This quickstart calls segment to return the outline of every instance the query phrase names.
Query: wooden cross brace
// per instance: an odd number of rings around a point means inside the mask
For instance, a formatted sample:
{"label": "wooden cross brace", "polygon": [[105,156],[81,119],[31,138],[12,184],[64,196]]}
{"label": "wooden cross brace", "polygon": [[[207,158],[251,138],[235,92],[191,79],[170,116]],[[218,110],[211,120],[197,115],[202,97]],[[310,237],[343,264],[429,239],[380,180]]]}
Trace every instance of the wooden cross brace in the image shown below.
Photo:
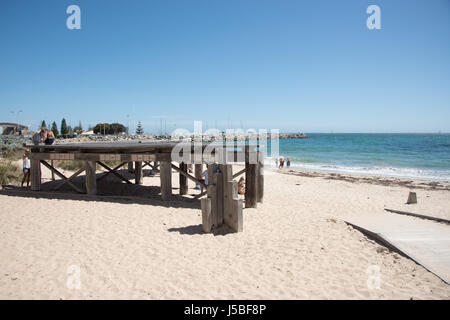
{"label": "wooden cross brace", "polygon": [[189,179],[193,181],[197,184],[201,185],[203,188],[207,188],[207,185],[203,182],[197,179],[188,173],[182,170],[178,167],[171,163],[171,167],[179,173],[183,175]]}
{"label": "wooden cross brace", "polygon": [[127,162],[123,162],[119,165],[111,169],[110,167],[100,161],[97,161],[98,164],[107,170],[109,171],[104,174],[105,175],[100,176],[97,180],[100,180],[107,176],[107,175],[111,173],[113,174],[120,179],[124,181],[128,184],[132,184],[130,181],[118,173],[117,170],[126,164],[127,164]]}
{"label": "wooden cross brace", "polygon": [[82,168],[80,169],[68,178],[47,162],[45,160],[41,160],[41,163],[50,170],[63,179],[62,183],[58,185],[53,189],[56,190],[60,189],[63,185],[67,184],[73,188],[73,189],[79,193],[84,193],[84,191],[72,183],[71,181],[86,169]]}
{"label": "wooden cross brace", "polygon": [[234,179],[239,176],[245,173],[246,171],[245,167],[244,169],[243,169],[236,173],[232,175],[233,179]]}
{"label": "wooden cross brace", "polygon": [[157,172],[158,172],[160,171],[156,168],[159,166],[153,166],[150,162],[146,161],[144,161],[144,164],[142,168],[146,167],[144,166],[148,166],[150,167]]}

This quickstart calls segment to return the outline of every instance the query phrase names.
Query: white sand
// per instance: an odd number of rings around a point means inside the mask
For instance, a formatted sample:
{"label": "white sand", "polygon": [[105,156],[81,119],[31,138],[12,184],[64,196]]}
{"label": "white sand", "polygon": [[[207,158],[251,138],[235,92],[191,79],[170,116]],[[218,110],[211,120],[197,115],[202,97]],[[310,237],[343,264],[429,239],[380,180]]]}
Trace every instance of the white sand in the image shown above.
{"label": "white sand", "polygon": [[[272,172],[265,177],[265,201],[255,209],[244,209],[244,233],[217,235],[201,233],[201,213],[197,204],[185,201],[163,202],[156,199],[148,201],[125,200],[111,197],[101,198],[82,196],[67,196],[68,200],[17,196],[0,194],[0,299],[7,299],[169,299],[432,299],[450,299],[450,287],[434,275],[412,261],[375,243],[344,223],[343,219],[355,215],[386,215],[385,207],[449,218],[450,192],[446,190],[417,189],[419,204],[404,206],[409,191],[407,187],[327,179],[328,175],[310,177]],[[80,266],[81,289],[69,289],[66,284],[69,275],[67,268],[72,265]],[[381,283],[379,289],[369,289],[367,269],[373,265],[381,267]],[[159,177],[145,177],[145,185],[158,185]],[[141,194],[147,190],[141,187],[134,193],[132,185],[122,194]],[[174,188],[177,184],[178,175],[174,174]],[[44,169],[44,177],[49,177],[48,171]],[[155,187],[149,194],[158,192]]]}

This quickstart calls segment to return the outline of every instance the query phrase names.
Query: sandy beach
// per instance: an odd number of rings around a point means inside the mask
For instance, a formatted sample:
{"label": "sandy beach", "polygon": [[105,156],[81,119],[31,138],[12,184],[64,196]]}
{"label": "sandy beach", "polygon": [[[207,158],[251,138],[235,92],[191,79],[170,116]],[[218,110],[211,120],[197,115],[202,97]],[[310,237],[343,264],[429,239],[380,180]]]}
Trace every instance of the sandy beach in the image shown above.
{"label": "sandy beach", "polygon": [[[57,196],[45,191],[50,179],[50,172],[43,167],[43,191],[2,190],[0,194],[0,232],[2,245],[0,251],[0,299],[450,299],[450,286],[415,262],[382,246],[346,224],[345,219],[354,216],[387,216],[386,208],[410,211],[450,219],[450,189],[448,184],[385,178],[364,177],[286,170],[266,169],[264,202],[255,209],[244,209],[244,233],[228,233],[224,230],[211,234],[202,234],[200,204],[189,199],[197,192],[189,181],[189,195],[185,197],[176,196],[178,190],[174,189],[174,201],[164,202],[158,199],[159,175],[144,177],[144,186],[122,185],[122,196],[108,196],[108,190],[120,182],[113,176],[99,186],[100,196],[77,195],[64,188]],[[380,267],[380,289],[369,288],[367,284],[370,266]],[[80,270],[80,289],[66,285],[73,274],[74,266]],[[417,191],[418,204],[406,206],[405,202],[410,190]],[[178,187],[178,175],[173,174],[173,188]]]}

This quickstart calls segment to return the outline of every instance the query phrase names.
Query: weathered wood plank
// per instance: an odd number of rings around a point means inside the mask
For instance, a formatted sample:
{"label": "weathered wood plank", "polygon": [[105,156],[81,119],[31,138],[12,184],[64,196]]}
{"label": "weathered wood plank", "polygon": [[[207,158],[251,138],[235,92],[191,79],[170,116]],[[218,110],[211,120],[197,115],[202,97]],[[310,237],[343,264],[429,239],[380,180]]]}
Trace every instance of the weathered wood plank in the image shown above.
{"label": "weathered wood plank", "polygon": [[[81,168],[73,174],[68,178],[64,180],[58,185],[54,188],[54,190],[58,190],[63,187],[66,183],[69,184],[69,182],[79,175],[80,174],[85,171],[85,168]],[[80,193],[84,193],[81,189],[77,188],[75,190]],[[73,187],[72,182],[70,185]],[[54,174],[54,172],[52,169],[52,173]]]}
{"label": "weathered wood plank", "polygon": [[[54,181],[55,181],[55,175],[53,171],[51,173],[51,180]],[[53,168],[54,166],[54,160],[51,160],[50,166],[51,165]]]}
{"label": "weathered wood plank", "polygon": [[41,175],[40,160],[33,158],[31,158],[30,164],[31,164],[30,168],[31,182],[31,190],[35,191],[39,191],[41,188]]}
{"label": "weathered wood plank", "polygon": [[171,198],[172,194],[172,171],[171,162],[167,161],[161,161],[160,166],[160,174],[161,192],[161,196],[163,200],[168,200]]}
{"label": "weathered wood plank", "polygon": [[207,195],[211,200],[211,213],[213,226],[217,226],[217,195],[216,186],[214,183],[214,175],[217,171],[218,165],[214,163],[212,163],[207,165],[208,175]]}
{"label": "weathered wood plank", "polygon": [[66,176],[59,171],[44,160],[41,160],[41,163],[46,167],[57,175],[64,180],[65,180],[64,182],[71,186],[74,190],[80,193],[84,193],[85,192],[71,182],[70,181]]}
{"label": "weathered wood plank", "polygon": [[245,168],[241,170],[234,174],[233,174],[232,178],[234,179],[245,173],[246,169]]}
{"label": "weathered wood plank", "polygon": [[196,179],[200,180],[202,177],[203,169],[203,165],[201,164],[195,164],[194,167],[194,175]]}
{"label": "weathered wood plank", "polygon": [[211,199],[207,198],[203,198],[202,200],[201,198],[202,221],[202,228],[203,232],[208,233],[210,233],[212,229],[212,224],[211,205]]}
{"label": "weathered wood plank", "polygon": [[133,162],[131,161],[129,162],[127,162],[127,168],[129,173],[133,173],[134,171]]}
{"label": "weathered wood plank", "polygon": [[258,187],[257,176],[257,172],[258,166],[259,165],[255,164],[246,163],[246,175],[245,184],[246,182],[245,189],[245,207],[248,208],[257,208],[257,196],[258,192],[257,187]]}
{"label": "weathered wood plank", "polygon": [[86,193],[90,195],[96,195],[97,193],[97,189],[96,180],[97,182],[96,175],[96,162],[94,161],[85,161],[86,181]]}
{"label": "weathered wood plank", "polygon": [[135,175],[135,184],[142,185],[143,183],[143,169],[142,162],[138,161],[135,162],[135,167],[134,171]]}
{"label": "weathered wood plank", "polygon": [[181,169],[177,167],[173,164],[171,164],[172,169],[176,170],[177,172],[196,183],[196,184],[200,184],[202,187],[206,188],[206,185],[201,181],[195,178],[188,173],[184,171],[180,170]]}
{"label": "weathered wood plank", "polygon": [[233,202],[233,214],[231,217],[229,226],[236,232],[242,232],[243,230],[243,200],[241,199],[234,199]]}
{"label": "weathered wood plank", "polygon": [[258,158],[257,177],[257,202],[261,203],[263,202],[264,192],[264,157],[259,156],[261,157]]}
{"label": "weathered wood plank", "polygon": [[228,191],[228,197],[225,201],[227,202],[227,209],[224,214],[224,223],[236,232],[242,232],[243,228],[242,200],[238,200],[237,185],[237,181],[228,181],[226,187]]}
{"label": "weathered wood plank", "polygon": [[230,198],[232,194],[230,189],[229,188],[228,182],[230,182],[233,180],[232,165],[226,164],[220,164],[219,168],[222,174],[222,182],[221,197],[222,205],[221,220],[223,224],[226,215],[231,213],[228,212],[232,209],[230,204]]}
{"label": "weathered wood plank", "polygon": [[179,174],[179,181],[180,189],[179,191],[180,195],[186,195],[188,192],[188,183],[187,179],[188,173],[188,167],[186,163],[182,162],[178,165],[180,166],[179,169],[180,169]]}
{"label": "weathered wood plank", "polygon": [[132,184],[129,180],[118,173],[117,172],[116,170],[123,166],[125,163],[125,162],[119,165],[112,169],[108,166],[100,161],[97,161],[97,163],[109,171],[97,179],[100,180],[107,176],[109,173],[114,174],[114,175],[128,184]]}
{"label": "weathered wood plank", "polygon": [[220,172],[214,174],[214,183],[216,186],[216,211],[217,209],[216,218],[216,222],[215,224],[217,228],[223,224],[224,216],[224,191],[223,174]]}

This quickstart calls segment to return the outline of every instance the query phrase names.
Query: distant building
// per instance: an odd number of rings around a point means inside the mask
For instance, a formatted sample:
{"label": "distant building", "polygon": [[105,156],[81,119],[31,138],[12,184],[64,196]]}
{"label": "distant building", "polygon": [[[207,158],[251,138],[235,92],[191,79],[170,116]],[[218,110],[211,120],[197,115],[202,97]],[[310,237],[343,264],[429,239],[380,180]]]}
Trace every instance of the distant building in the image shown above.
{"label": "distant building", "polygon": [[82,136],[85,136],[94,135],[94,134],[93,130],[88,130],[90,131],[84,131],[78,135]]}
{"label": "distant building", "polygon": [[27,126],[16,123],[0,123],[0,134],[5,135],[23,135],[27,134],[29,130]]}

